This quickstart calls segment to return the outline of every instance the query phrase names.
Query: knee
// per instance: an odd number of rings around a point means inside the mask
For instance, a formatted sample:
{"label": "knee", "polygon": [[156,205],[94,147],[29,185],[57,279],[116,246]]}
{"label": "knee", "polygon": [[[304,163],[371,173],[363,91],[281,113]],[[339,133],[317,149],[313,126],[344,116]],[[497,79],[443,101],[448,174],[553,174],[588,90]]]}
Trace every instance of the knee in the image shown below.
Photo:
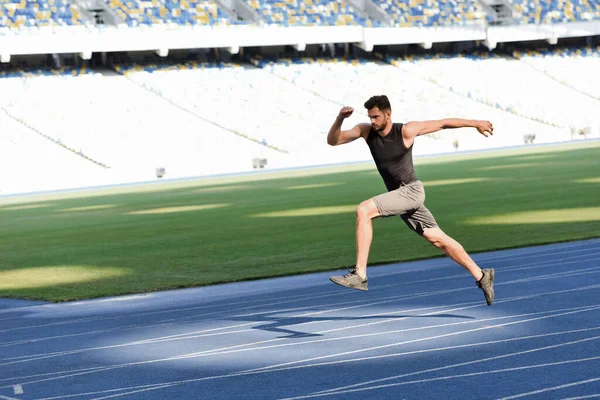
{"label": "knee", "polygon": [[450,239],[445,233],[438,229],[424,229],[423,237],[429,241],[432,245],[442,250],[446,249],[448,247]]}
{"label": "knee", "polygon": [[357,207],[356,211],[356,215],[358,219],[371,219],[379,215],[379,212],[376,206],[372,200],[367,200],[360,203]]}
{"label": "knee", "polygon": [[369,207],[368,202],[364,201],[357,206],[356,211],[356,215],[358,219],[368,218],[369,212]]}

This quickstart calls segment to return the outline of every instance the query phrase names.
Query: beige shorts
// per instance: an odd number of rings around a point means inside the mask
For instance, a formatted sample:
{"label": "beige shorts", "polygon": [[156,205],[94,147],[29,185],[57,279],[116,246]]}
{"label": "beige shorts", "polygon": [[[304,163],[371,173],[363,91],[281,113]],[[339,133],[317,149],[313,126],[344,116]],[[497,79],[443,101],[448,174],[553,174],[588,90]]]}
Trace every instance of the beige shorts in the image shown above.
{"label": "beige shorts", "polygon": [[424,229],[438,226],[432,214],[424,205],[425,195],[424,187],[422,182],[418,180],[392,191],[373,197],[373,199],[382,217],[400,216],[408,226],[412,230],[422,236]]}

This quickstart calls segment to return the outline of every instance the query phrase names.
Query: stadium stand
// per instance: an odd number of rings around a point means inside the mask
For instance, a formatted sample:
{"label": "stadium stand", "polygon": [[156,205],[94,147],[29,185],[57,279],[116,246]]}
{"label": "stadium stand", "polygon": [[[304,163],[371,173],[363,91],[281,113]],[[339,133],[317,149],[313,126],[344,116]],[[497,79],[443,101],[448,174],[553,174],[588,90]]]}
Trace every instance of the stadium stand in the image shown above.
{"label": "stadium stand", "polygon": [[227,15],[218,5],[214,0],[150,0],[146,1],[126,0],[106,0],[108,5],[131,27],[156,25],[161,24],[171,24],[177,26],[218,25],[229,25],[240,22],[230,19]]}
{"label": "stadium stand", "polygon": [[[25,78],[37,76],[76,76],[93,72],[85,68],[77,68],[63,67],[65,68],[51,69],[36,68],[22,69],[13,69],[0,71],[0,78]],[[17,80],[6,80],[5,83],[10,82],[14,84],[20,84],[26,81],[24,80],[21,82]],[[11,101],[7,98],[4,98],[4,101]]]}
{"label": "stadium stand", "polygon": [[[247,24],[249,22],[231,18],[214,0],[149,0],[145,1],[127,0],[106,0],[107,4],[131,27],[144,25],[171,24],[182,26]],[[287,0],[247,0],[248,5],[258,14],[262,17],[265,25],[292,26],[334,26],[345,25],[380,26],[379,22],[368,19],[346,2],[342,0],[311,0],[307,1]]]}
{"label": "stadium stand", "polygon": [[0,194],[15,192],[28,192],[34,190],[50,190],[59,187],[83,187],[93,183],[111,183],[103,167],[90,162],[74,153],[68,151],[17,121],[0,110],[0,168],[4,171],[0,190]]}
{"label": "stadium stand", "polygon": [[181,25],[185,25],[189,26],[196,25],[229,25],[237,21],[230,20],[223,10],[219,7],[215,1],[211,0],[164,0],[165,6],[171,15],[175,17],[175,22]]}
{"label": "stadium stand", "polygon": [[[104,171],[98,179],[114,183],[156,179],[155,168],[166,167],[166,177],[170,178],[253,170],[252,159],[257,158],[267,158],[269,165],[288,166],[293,164],[284,154],[245,139],[200,119],[170,104],[159,97],[132,83],[120,75],[86,71],[85,73],[57,74],[38,74],[28,73],[18,77],[0,79],[0,108],[11,116],[2,118],[21,121],[22,128],[34,132],[68,156],[78,155],[80,159]],[[88,185],[99,184],[99,180],[89,179]],[[215,148],[226,148],[228,152],[215,152]],[[53,181],[60,181],[61,177],[57,176]]]}
{"label": "stadium stand", "polygon": [[562,22],[587,21],[600,19],[600,2],[597,0],[514,0],[508,0],[513,6],[515,16],[517,21],[528,24],[553,23]]}
{"label": "stadium stand", "polygon": [[578,129],[596,124],[595,110],[600,106],[600,102],[582,93],[543,74],[511,56],[484,52],[477,52],[469,54],[440,54],[433,56],[408,56],[389,60],[391,63],[404,70],[435,83],[439,86],[460,95],[508,112],[546,125],[570,129]]}
{"label": "stadium stand", "polygon": [[474,0],[458,1],[460,0],[426,0],[412,1],[390,0],[375,0],[376,4],[391,16],[395,22],[396,26],[403,27],[415,26],[426,27],[430,27],[456,25],[462,25],[483,22],[486,16],[478,2]]}
{"label": "stadium stand", "polygon": [[[68,159],[65,169],[76,159],[94,170],[88,184],[113,183],[154,179],[155,168],[166,167],[166,177],[171,178],[254,170],[253,159],[267,159],[269,168],[277,168],[370,160],[368,149],[361,141],[333,149],[325,143],[326,134],[341,106],[349,104],[355,107],[355,114],[346,122],[347,126],[366,121],[366,112],[362,105],[370,94],[387,93],[392,101],[395,122],[452,117],[492,120],[498,133],[492,141],[460,129],[421,137],[414,151],[416,156],[464,150],[474,150],[523,144],[531,136],[539,144],[573,139],[572,126],[582,127],[586,124],[599,124],[595,113],[587,114],[599,101],[572,88],[585,83],[568,74],[573,56],[598,61],[598,48],[582,52],[573,50],[550,53],[514,53],[521,59],[497,54],[414,56],[390,59],[332,58],[307,57],[297,58],[254,57],[250,63],[123,64],[116,67],[116,72],[66,68],[58,70],[12,71],[0,74],[0,112],[22,131],[33,133]],[[559,69],[566,75],[548,76],[549,72],[531,64],[549,58],[568,62]],[[547,87],[562,97],[544,97]],[[531,90],[517,90],[526,80]],[[561,78],[567,79],[573,87],[560,82]],[[597,85],[587,88],[597,94]],[[25,152],[26,144],[21,144],[19,152]]]}
{"label": "stadium stand", "polygon": [[0,30],[7,29],[14,31],[35,27],[62,26],[74,26],[86,24],[78,6],[66,0],[2,0],[0,3]]}
{"label": "stadium stand", "polygon": [[458,141],[461,149],[467,150],[523,144],[523,135],[535,133],[537,143],[569,139],[569,130],[537,122],[508,112],[493,105],[481,103],[438,86],[419,76],[381,61],[370,61],[354,59],[345,59],[327,60],[313,59],[280,60],[276,61],[256,60],[258,65],[284,79],[311,92],[316,92],[332,101],[353,105],[362,119],[366,121],[366,111],[362,106],[370,94],[388,94],[393,106],[394,121],[401,122],[412,120],[441,119],[451,117],[474,119],[488,119],[494,121],[494,126],[504,134],[494,138],[493,142],[486,140],[483,136],[472,135],[467,138],[462,130],[448,131],[435,135],[428,135],[414,151],[418,155],[452,151],[453,144]]}
{"label": "stadium stand", "polygon": [[247,0],[248,4],[258,13],[262,16],[267,25],[300,26],[325,26],[346,25],[377,26],[381,25],[379,21],[374,21],[363,16],[360,12],[343,0],[308,0],[304,1],[296,0]]}
{"label": "stadium stand", "polygon": [[347,159],[346,151],[333,153],[326,147],[325,136],[340,106],[334,103],[285,81],[262,69],[247,64],[225,63],[200,64],[193,62],[174,66],[147,65],[143,66],[117,67],[117,69],[134,82],[155,92],[169,101],[193,113],[201,118],[237,134],[242,135],[277,151],[288,154],[288,158],[297,158],[309,164]]}
{"label": "stadium stand", "polygon": [[[244,24],[249,22],[230,17],[214,0],[105,0],[107,5],[130,27],[159,25],[187,26]],[[378,27],[384,24],[380,21],[371,19],[362,11],[358,10],[344,0],[245,0],[250,7],[261,16],[266,25],[293,26],[331,26],[350,25],[370,27]],[[398,27],[428,27],[462,25],[485,22],[490,20],[478,1],[438,0],[371,0],[374,4],[389,15]],[[76,3],[64,0],[3,0],[0,4],[0,28],[15,30],[33,27],[83,25],[87,22]],[[559,1],[555,0],[507,0],[512,4],[515,20],[531,24],[600,20],[600,0]]]}
{"label": "stadium stand", "polygon": [[542,73],[561,83],[569,86],[590,96],[600,100],[600,81],[595,77],[600,69],[600,46],[595,48],[590,47],[578,48],[555,49],[543,52],[537,51],[515,51],[514,56],[523,62],[535,68]]}
{"label": "stadium stand", "polygon": [[[421,137],[414,151],[416,156],[466,150],[571,140],[600,135],[600,84],[594,77],[600,69],[600,47],[509,51],[501,47],[494,51],[457,52],[476,43],[457,46],[448,54],[438,49],[412,51],[407,45],[398,49],[382,48],[386,55],[367,55],[358,48],[368,48],[367,37],[361,45],[314,44],[302,54],[302,40],[282,50],[264,51],[253,46],[237,53],[236,46],[225,47],[226,58],[220,50],[183,54],[168,47],[152,50],[168,58],[158,58],[153,54],[102,56],[89,60],[82,53],[64,57],[69,68],[22,70],[20,60],[10,62],[11,51],[0,54],[0,125],[0,163],[25,170],[37,190],[154,180],[163,166],[166,179],[255,170],[257,160],[267,160],[268,169],[371,160],[368,148],[360,141],[334,149],[326,144],[327,132],[342,105],[353,105],[356,111],[344,126],[368,120],[362,103],[372,94],[389,94],[397,122],[451,117],[490,119],[499,133],[493,140],[458,129]],[[142,28],[164,27],[225,26],[251,23],[237,20],[236,3],[256,25],[251,9],[270,27],[380,27],[392,20],[396,27],[443,27],[483,25],[490,20],[481,2],[473,0],[369,0],[370,11],[343,0],[235,0],[227,3],[214,0],[99,0],[99,4],[116,14],[130,29],[91,28],[90,11],[65,0],[0,0],[0,39],[10,44],[5,33],[32,30],[43,34],[46,28],[84,29],[93,32],[147,32]],[[512,4],[518,22],[535,25],[600,19],[600,0],[505,0]],[[26,189],[24,179],[10,179],[0,189],[4,193]],[[354,28],[334,30],[338,32],[368,32]],[[341,52],[360,56],[333,57]],[[62,55],[52,54],[57,67]],[[478,29],[458,29],[469,34]],[[211,61],[181,61],[193,58]],[[407,29],[412,35],[420,29]]]}

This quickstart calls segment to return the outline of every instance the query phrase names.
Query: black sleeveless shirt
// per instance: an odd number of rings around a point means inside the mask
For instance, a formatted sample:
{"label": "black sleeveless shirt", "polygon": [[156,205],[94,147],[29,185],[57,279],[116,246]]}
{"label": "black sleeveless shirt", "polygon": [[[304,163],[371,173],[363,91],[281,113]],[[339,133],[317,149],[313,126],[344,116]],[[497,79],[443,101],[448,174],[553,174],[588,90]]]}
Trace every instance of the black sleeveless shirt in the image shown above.
{"label": "black sleeveless shirt", "polygon": [[375,163],[388,191],[396,190],[402,185],[408,184],[417,180],[414,170],[412,152],[413,145],[408,149],[403,143],[402,132],[403,123],[393,123],[391,131],[384,137],[380,136],[372,127],[366,141],[369,147]]}

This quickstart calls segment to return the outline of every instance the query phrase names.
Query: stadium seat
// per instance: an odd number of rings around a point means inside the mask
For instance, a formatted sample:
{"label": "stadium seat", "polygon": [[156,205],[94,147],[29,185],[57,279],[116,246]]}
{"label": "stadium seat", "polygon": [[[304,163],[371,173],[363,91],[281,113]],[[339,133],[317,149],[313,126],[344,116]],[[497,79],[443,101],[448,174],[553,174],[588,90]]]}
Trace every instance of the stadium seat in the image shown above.
{"label": "stadium seat", "polygon": [[170,15],[174,17],[176,22],[181,25],[228,25],[232,23],[228,17],[218,5],[213,0],[164,0],[165,5],[168,10]]}
{"label": "stadium seat", "polygon": [[3,0],[0,4],[0,28],[8,28],[12,30],[19,30],[28,28],[83,25],[85,22],[79,10],[78,6],[65,0]]}
{"label": "stadium seat", "polygon": [[524,23],[532,24],[549,23],[557,23],[579,21],[587,21],[600,19],[600,1],[596,0],[508,0],[514,7],[516,19]]}
{"label": "stadium seat", "polygon": [[[35,132],[57,148],[61,148],[68,160],[74,155],[103,171],[97,179],[91,177],[85,184],[116,183],[155,179],[156,167],[165,167],[167,178],[171,178],[253,170],[252,158],[268,158],[269,167],[289,167],[298,162],[285,154],[259,144],[193,115],[122,76],[106,76],[93,70],[21,71],[0,76],[0,124],[5,127],[3,109],[30,131]],[[67,182],[70,176],[60,176],[52,181]],[[227,149],[226,155],[215,149]],[[36,183],[29,182],[33,188]]]}
{"label": "stadium seat", "polygon": [[416,26],[442,26],[470,24],[484,21],[486,16],[477,1],[473,0],[462,1],[456,0],[413,0],[409,1],[401,0],[374,0],[376,4],[390,15],[395,22],[397,26],[405,27]]}
{"label": "stadium seat", "polygon": [[414,120],[439,119],[453,117],[472,119],[488,119],[494,122],[496,129],[503,132],[502,136],[495,137],[491,142],[482,136],[476,135],[465,138],[463,131],[449,131],[424,137],[420,145],[415,150],[415,154],[429,154],[452,151],[453,141],[459,140],[461,149],[468,150],[485,148],[489,146],[505,146],[522,144],[522,132],[537,132],[537,142],[549,142],[568,139],[569,135],[568,129],[551,126],[528,118],[508,113],[495,106],[478,102],[430,82],[428,77],[421,78],[396,67],[385,62],[351,59],[340,59],[326,60],[316,58],[269,60],[260,59],[255,62],[270,72],[310,92],[315,92],[333,102],[354,107],[357,120],[361,122],[368,121],[363,105],[370,94],[387,94],[392,102],[394,121],[399,122]]}
{"label": "stadium seat", "polygon": [[[280,151],[289,153],[302,152],[318,143],[324,143],[323,132],[327,130],[331,113],[337,113],[336,107],[324,100],[276,77],[266,71],[249,65],[218,63],[202,63],[193,62],[174,66],[153,65],[122,67],[116,69],[135,82],[154,91],[165,98],[189,110],[204,119],[265,146]],[[312,115],[315,110],[330,110],[325,122],[302,134],[285,134],[284,132],[297,129],[297,121],[303,120],[307,114]],[[258,97],[258,93],[266,94]]]}
{"label": "stadium seat", "polygon": [[130,27],[169,24],[184,26],[211,25],[227,25],[241,22],[230,19],[218,5],[214,0],[150,0],[146,1],[126,0],[106,0],[108,4]]}
{"label": "stadium seat", "polygon": [[589,96],[600,100],[600,82],[596,77],[599,70],[600,72],[600,47],[550,49],[546,51],[529,51],[515,52],[514,56],[542,73],[551,77],[555,80],[586,94]]}
{"label": "stadium seat", "polygon": [[546,125],[569,129],[573,126],[585,126],[594,123],[596,113],[600,106],[600,101],[585,95],[566,84],[560,82],[541,71],[537,71],[511,56],[485,52],[475,52],[470,54],[440,55],[426,57],[416,56],[393,59],[392,63],[399,66],[424,80],[435,82],[440,87],[473,100],[524,118],[542,123]]}
{"label": "stadium seat", "polygon": [[86,187],[90,182],[98,184],[103,183],[110,183],[110,179],[106,179],[101,176],[106,174],[106,169],[99,165],[91,162],[73,152],[67,151],[59,144],[52,141],[0,111],[0,169],[11,172],[4,174],[0,194],[46,190],[70,187]]}
{"label": "stadium seat", "polygon": [[348,25],[373,26],[379,26],[381,22],[371,20],[361,16],[359,12],[346,2],[342,0],[309,0],[305,1],[295,0],[246,0],[251,7],[262,17],[267,25],[298,26],[325,26]]}
{"label": "stadium seat", "polygon": [[[84,183],[89,185],[128,182],[153,179],[157,167],[165,167],[169,178],[247,171],[253,170],[253,160],[267,158],[269,169],[371,160],[368,149],[361,140],[334,149],[326,144],[328,130],[343,104],[353,106],[356,112],[344,123],[346,127],[369,120],[363,105],[372,94],[386,94],[391,98],[394,122],[454,117],[491,120],[497,133],[491,141],[473,131],[449,130],[423,136],[413,151],[416,156],[453,152],[457,143],[461,151],[521,145],[524,139],[534,137],[536,144],[572,140],[572,131],[599,124],[600,87],[592,78],[600,66],[600,47],[506,54],[481,52],[450,55],[436,54],[381,59],[305,57],[299,58],[252,58],[249,63],[207,63],[120,65],[115,68],[121,75],[104,74],[88,69],[32,70],[8,70],[0,74],[0,121],[7,112],[12,121],[21,121],[19,131],[33,132],[57,148],[66,149],[64,165],[75,168],[81,160],[103,170]],[[27,141],[19,140],[18,154],[29,151]],[[65,183],[69,178],[62,176],[55,179]]]}

